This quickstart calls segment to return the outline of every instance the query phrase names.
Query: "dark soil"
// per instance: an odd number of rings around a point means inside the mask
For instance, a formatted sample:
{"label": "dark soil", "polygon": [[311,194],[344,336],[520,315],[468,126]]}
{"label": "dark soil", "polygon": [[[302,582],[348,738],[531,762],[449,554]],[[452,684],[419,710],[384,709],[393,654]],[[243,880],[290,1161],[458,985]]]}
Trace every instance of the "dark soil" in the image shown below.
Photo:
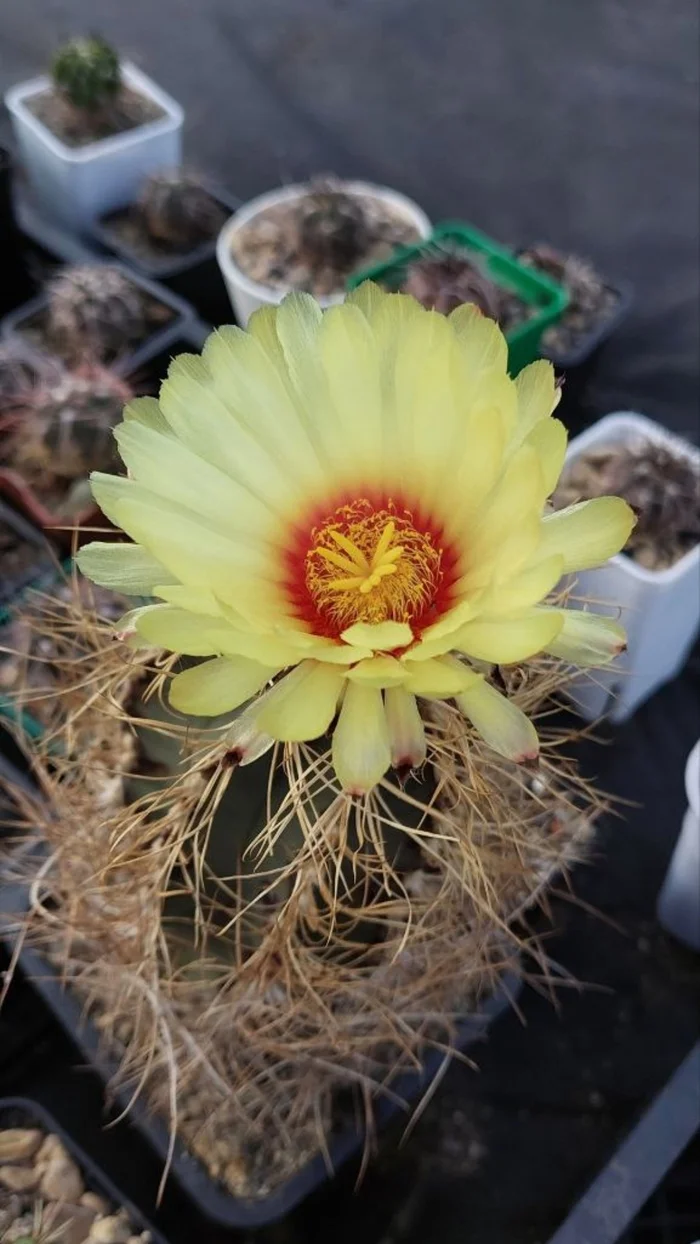
{"label": "dark soil", "polygon": [[76,108],[68,102],[52,87],[26,100],[26,107],[39,121],[68,147],[79,148],[109,137],[131,130],[158,119],[164,115],[164,110],[150,98],[124,85],[115,100],[106,108],[90,113]]}
{"label": "dark soil", "polygon": [[40,545],[26,540],[7,523],[0,513],[0,607],[5,605],[43,570],[47,569],[50,564],[49,554],[42,549]]}
{"label": "dark soil", "polygon": [[600,447],[581,455],[565,472],[552,501],[557,509],[586,499],[608,495],[619,495],[627,501],[637,514],[637,523],[624,550],[638,564],[650,570],[664,570],[673,565],[700,543],[700,472],[692,462],[650,441],[640,439],[634,443]]}
{"label": "dark soil", "polygon": [[311,257],[305,254],[301,236],[304,211],[310,197],[279,204],[265,209],[233,236],[231,247],[233,259],[244,274],[254,281],[275,289],[291,288],[306,291],[318,296],[326,296],[342,292],[349,277],[356,271],[387,260],[396,248],[419,241],[417,231],[410,220],[371,196],[351,195],[362,207],[368,243],[360,256],[345,264],[328,264],[316,268]]}
{"label": "dark soil", "polygon": [[112,239],[119,247],[130,252],[135,259],[146,265],[158,264],[175,257],[187,255],[208,240],[213,242],[231,213],[219,203],[212,194],[209,198],[213,207],[212,224],[209,237],[198,241],[196,246],[185,249],[174,248],[154,239],[149,233],[138,204],[133,204],[110,214],[102,219],[101,224],[107,239]]}
{"label": "dark soil", "polygon": [[558,252],[549,246],[541,245],[530,247],[520,252],[518,257],[521,262],[564,286],[569,295],[569,304],[560,319],[543,334],[541,345],[551,355],[566,355],[579,349],[584,339],[614,315],[620,302],[620,294],[616,289],[607,284],[588,261]]}
{"label": "dark soil", "polygon": [[[142,290],[143,308],[147,329],[140,339],[125,341],[122,351],[113,351],[101,357],[99,361],[107,365],[111,365],[132,351],[142,346],[152,336],[168,325],[174,319],[176,312],[169,306]],[[35,349],[58,357],[69,364],[75,361],[61,352],[49,331],[46,311],[42,309],[18,323],[15,330]]]}

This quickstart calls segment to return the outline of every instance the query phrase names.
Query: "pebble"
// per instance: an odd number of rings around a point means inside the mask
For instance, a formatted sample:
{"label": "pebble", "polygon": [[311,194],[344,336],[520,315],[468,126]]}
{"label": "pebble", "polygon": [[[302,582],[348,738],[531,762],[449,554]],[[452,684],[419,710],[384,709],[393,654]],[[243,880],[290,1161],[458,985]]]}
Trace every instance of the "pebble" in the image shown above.
{"label": "pebble", "polygon": [[33,1167],[6,1166],[0,1168],[0,1185],[14,1192],[23,1192],[32,1189],[37,1185],[39,1178],[39,1172]]}
{"label": "pebble", "polygon": [[41,1180],[40,1187],[41,1192],[47,1199],[62,1202],[78,1202],[84,1191],[82,1179],[78,1169],[71,1159],[65,1157],[52,1159],[44,1170]]}
{"label": "pebble", "polygon": [[80,1198],[79,1204],[86,1208],[93,1210],[96,1214],[105,1215],[109,1213],[109,1204],[104,1198],[93,1192],[87,1190]]}
{"label": "pebble", "polygon": [[39,1147],[42,1139],[42,1133],[36,1129],[8,1129],[0,1133],[0,1163],[21,1162],[31,1157]]}
{"label": "pebble", "polygon": [[122,1215],[117,1214],[102,1218],[94,1223],[88,1237],[88,1244],[129,1244],[132,1237],[130,1228],[128,1223]]}
{"label": "pebble", "polygon": [[40,1147],[35,1160],[35,1164],[38,1168],[42,1169],[55,1160],[66,1161],[70,1160],[67,1151],[59,1138],[54,1135],[48,1135]]}

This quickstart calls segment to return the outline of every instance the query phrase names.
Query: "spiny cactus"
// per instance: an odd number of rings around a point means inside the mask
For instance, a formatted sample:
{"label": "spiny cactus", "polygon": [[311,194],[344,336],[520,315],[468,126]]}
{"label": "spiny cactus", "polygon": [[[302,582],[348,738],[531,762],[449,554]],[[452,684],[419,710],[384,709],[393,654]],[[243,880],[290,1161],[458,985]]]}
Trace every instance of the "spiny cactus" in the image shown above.
{"label": "spiny cactus", "polygon": [[186,251],[212,238],[218,233],[226,219],[226,213],[194,176],[177,169],[156,172],[146,180],[139,198],[137,208],[149,237],[159,244],[174,251]]}
{"label": "spiny cactus", "polygon": [[75,38],[59,49],[53,61],[52,75],[55,86],[65,100],[76,109],[89,113],[98,112],[108,107],[114,101],[121,87],[121,76],[118,56],[107,42],[96,36]]}
{"label": "spiny cactus", "polygon": [[330,178],[322,178],[312,182],[308,195],[301,201],[299,209],[299,241],[301,253],[312,271],[327,267],[349,272],[356,266],[367,252],[371,239],[366,213],[360,198],[343,191],[342,183]]}
{"label": "spiny cactus", "polygon": [[10,460],[38,493],[63,493],[65,485],[86,479],[91,470],[113,470],[118,459],[112,431],[121,417],[123,408],[133,395],[127,383],[109,369],[90,363],[72,371],[64,371],[52,382],[38,384],[27,396],[11,437]]}
{"label": "spiny cactus", "polygon": [[0,417],[11,412],[21,404],[27,392],[35,381],[43,360],[37,359],[36,363],[27,357],[13,343],[0,347]]}
{"label": "spiny cactus", "polygon": [[147,332],[146,312],[142,290],[117,268],[107,265],[79,265],[65,268],[48,283],[47,335],[54,350],[70,364],[92,357],[102,362],[111,361],[140,340]]}
{"label": "spiny cactus", "polygon": [[500,290],[465,253],[445,247],[434,247],[419,260],[411,264],[401,288],[403,292],[411,295],[426,308],[447,314],[459,306],[468,303],[476,305],[482,313],[493,319],[498,319],[500,310]]}

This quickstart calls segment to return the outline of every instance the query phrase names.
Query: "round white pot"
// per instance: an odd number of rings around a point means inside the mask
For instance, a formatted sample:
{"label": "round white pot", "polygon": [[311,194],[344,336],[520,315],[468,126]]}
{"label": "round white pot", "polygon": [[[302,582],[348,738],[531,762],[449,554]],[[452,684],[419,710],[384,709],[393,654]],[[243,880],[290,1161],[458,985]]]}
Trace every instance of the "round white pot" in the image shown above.
{"label": "round white pot", "polygon": [[686,791],[689,803],[680,833],[658,901],[657,910],[659,920],[666,929],[696,951],[700,951],[700,739],[691,752],[686,767],[685,779]]}
{"label": "round white pot", "polygon": [[41,76],[11,88],[5,96],[20,157],[39,207],[75,231],[85,231],[95,218],[132,201],[147,175],[156,170],[179,165],[181,161],[181,134],[184,117],[182,108],[134,65],[126,62],[120,66],[124,82],[155,102],[163,111],[163,115],[152,121],[79,148],[68,147],[45,126],[27,107],[27,101],[52,85],[49,77]]}
{"label": "round white pot", "polygon": [[[256,282],[243,273],[232,257],[231,244],[235,234],[262,211],[279,204],[296,200],[308,193],[308,184],[296,184],[260,195],[238,210],[222,229],[217,242],[217,259],[226,285],[237,322],[244,328],[252,313],[261,306],[278,304],[293,287],[273,288]],[[387,204],[416,228],[421,239],[429,237],[433,226],[424,211],[408,197],[387,188],[359,181],[351,181],[343,184],[343,189],[352,194],[371,196]],[[346,294],[342,291],[335,294],[317,298],[320,305],[326,307],[340,303],[344,300]]]}
{"label": "round white pot", "polygon": [[[684,664],[700,625],[700,544],[669,569],[655,571],[644,568],[622,553],[601,567],[575,575],[575,595],[589,601],[588,609],[619,619],[627,630],[627,651],[611,666],[575,680],[569,694],[583,716],[593,721],[605,713],[616,723],[625,720],[656,690],[676,676]],[[584,453],[603,446],[647,439],[662,445],[700,467],[700,450],[644,416],[628,412],[608,415],[572,441],[567,454],[568,464]]]}

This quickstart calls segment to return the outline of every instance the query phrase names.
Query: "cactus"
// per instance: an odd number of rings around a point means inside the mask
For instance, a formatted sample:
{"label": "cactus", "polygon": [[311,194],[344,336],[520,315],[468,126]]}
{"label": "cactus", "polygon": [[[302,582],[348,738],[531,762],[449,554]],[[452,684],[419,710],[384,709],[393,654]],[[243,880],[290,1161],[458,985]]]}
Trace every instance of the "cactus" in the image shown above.
{"label": "cactus", "polygon": [[36,362],[25,355],[12,343],[0,347],[0,417],[13,411],[16,407],[21,406],[25,395],[35,381],[43,361],[37,358]]}
{"label": "cactus", "polygon": [[153,241],[170,250],[184,252],[213,237],[218,233],[226,218],[225,212],[196,178],[178,169],[157,172],[147,179],[142,190],[137,207],[147,233]]}
{"label": "cactus", "polygon": [[322,178],[312,183],[309,193],[300,203],[299,230],[300,250],[312,273],[326,267],[349,273],[362,259],[368,250],[371,239],[366,213],[360,198],[342,191],[340,183],[331,178]]}
{"label": "cactus", "polygon": [[437,247],[431,249],[425,256],[410,266],[401,288],[403,292],[411,295],[426,308],[447,314],[459,306],[469,302],[476,305],[482,313],[497,320],[500,312],[500,290],[481,270],[474,261],[462,252]]}
{"label": "cactus", "polygon": [[99,37],[91,36],[75,39],[60,48],[53,61],[52,74],[54,84],[59,93],[73,108],[86,113],[98,113],[108,108],[114,102],[121,88],[121,77],[118,57],[109,44]]}
{"label": "cactus", "polygon": [[106,368],[88,363],[71,372],[65,371],[47,382],[40,382],[26,394],[21,408],[17,409],[13,428],[8,438],[6,461],[15,467],[44,504],[61,513],[72,513],[90,503],[84,484],[91,470],[114,470],[118,460],[112,431],[121,417],[123,407],[134,395],[125,381]]}
{"label": "cactus", "polygon": [[73,364],[91,357],[102,362],[111,361],[143,338],[147,331],[146,313],[142,291],[118,269],[107,265],[80,265],[63,269],[48,285],[47,336],[52,347],[67,362]]}

